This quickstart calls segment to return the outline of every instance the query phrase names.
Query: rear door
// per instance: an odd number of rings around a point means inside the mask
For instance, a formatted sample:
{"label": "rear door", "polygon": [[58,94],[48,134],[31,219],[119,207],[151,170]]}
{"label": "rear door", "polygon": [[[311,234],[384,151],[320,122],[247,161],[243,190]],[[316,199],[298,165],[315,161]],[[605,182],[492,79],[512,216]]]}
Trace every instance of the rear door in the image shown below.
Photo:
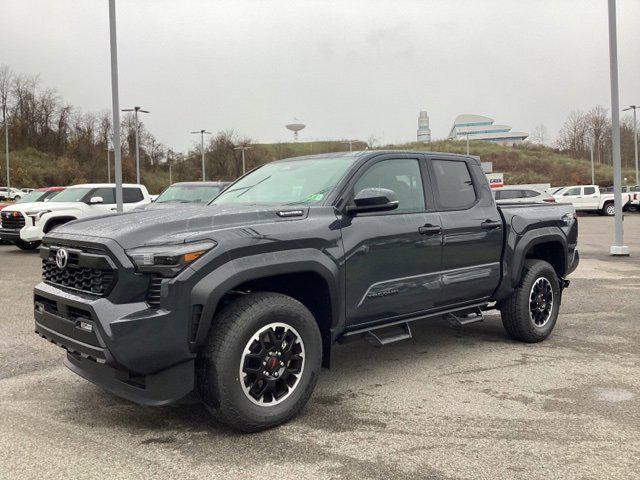
{"label": "rear door", "polygon": [[442,290],[437,306],[451,306],[488,298],[497,287],[500,280],[503,236],[503,224],[481,167],[471,159],[433,157],[427,160],[430,174],[431,188],[434,194],[435,204],[440,216],[443,232]]}
{"label": "rear door", "polygon": [[583,205],[584,209],[595,210],[599,209],[599,202],[600,196],[594,186],[586,186],[583,187],[581,203]]}

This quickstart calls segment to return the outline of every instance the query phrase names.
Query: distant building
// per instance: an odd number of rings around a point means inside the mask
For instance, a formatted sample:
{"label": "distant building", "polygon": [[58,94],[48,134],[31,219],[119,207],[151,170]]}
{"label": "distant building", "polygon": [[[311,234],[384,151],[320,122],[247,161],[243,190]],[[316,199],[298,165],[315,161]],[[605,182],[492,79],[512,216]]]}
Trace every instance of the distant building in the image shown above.
{"label": "distant building", "polygon": [[424,111],[420,111],[418,119],[417,140],[420,142],[431,142],[431,131],[429,127],[429,117],[426,110],[422,110]]}
{"label": "distant building", "polygon": [[485,116],[469,114],[463,114],[456,117],[448,138],[454,140],[466,140],[467,138],[471,141],[476,140],[487,141],[507,145],[519,144],[528,137],[528,133],[511,131],[512,127],[504,125],[495,125],[493,119]]}

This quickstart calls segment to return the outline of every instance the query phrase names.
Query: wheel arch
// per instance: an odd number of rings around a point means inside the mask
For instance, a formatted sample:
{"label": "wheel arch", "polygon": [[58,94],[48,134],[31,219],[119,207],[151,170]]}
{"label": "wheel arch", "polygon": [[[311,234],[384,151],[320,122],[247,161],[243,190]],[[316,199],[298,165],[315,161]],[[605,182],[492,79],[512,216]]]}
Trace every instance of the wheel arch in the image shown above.
{"label": "wheel arch", "polygon": [[[333,332],[343,319],[341,313],[341,302],[338,292],[339,273],[337,265],[319,252],[311,253],[312,260],[303,260],[287,259],[287,251],[282,254],[272,254],[271,262],[262,258],[247,257],[226,263],[201,279],[191,292],[191,305],[202,305],[202,311],[196,333],[192,341],[192,348],[196,350],[205,344],[213,319],[218,312],[240,295],[256,291],[271,291],[288,295],[304,304],[315,317],[321,332],[323,345],[323,365],[329,367],[330,351],[333,340]],[[246,262],[255,266],[245,267]]]}
{"label": "wheel arch", "polygon": [[70,215],[65,215],[63,216],[48,218],[43,228],[43,234],[47,234],[56,226],[64,224],[77,219],[77,217]]}
{"label": "wheel arch", "polygon": [[552,265],[557,274],[558,278],[563,278],[567,271],[567,253],[568,249],[565,236],[558,233],[546,233],[546,234],[535,236],[527,241],[522,241],[516,248],[514,254],[514,260],[512,272],[512,286],[514,287],[518,285],[525,265],[525,261],[529,259],[537,259],[546,261]]}

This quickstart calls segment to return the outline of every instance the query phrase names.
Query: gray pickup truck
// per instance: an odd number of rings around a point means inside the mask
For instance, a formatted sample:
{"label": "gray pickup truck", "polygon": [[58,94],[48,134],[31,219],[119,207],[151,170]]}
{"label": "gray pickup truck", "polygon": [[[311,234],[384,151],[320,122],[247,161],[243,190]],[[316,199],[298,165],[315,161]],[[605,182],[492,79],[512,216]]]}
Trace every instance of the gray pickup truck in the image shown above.
{"label": "gray pickup truck", "polygon": [[379,346],[411,337],[411,322],[446,317],[457,326],[480,321],[485,310],[499,309],[507,335],[516,340],[535,343],[548,337],[556,324],[566,277],[578,266],[577,222],[573,206],[565,204],[496,205],[478,160],[466,156],[425,152],[371,151],[291,158],[263,165],[239,179],[208,205],[193,209],[179,206],[85,219],[64,224],[45,236],[41,248],[43,278],[34,291],[35,332],[67,350],[65,364],[77,374],[124,398],[146,405],[164,405],[197,395],[222,422],[242,431],[256,431],[286,422],[297,414],[311,396],[322,366],[329,367],[333,344],[363,337]]}

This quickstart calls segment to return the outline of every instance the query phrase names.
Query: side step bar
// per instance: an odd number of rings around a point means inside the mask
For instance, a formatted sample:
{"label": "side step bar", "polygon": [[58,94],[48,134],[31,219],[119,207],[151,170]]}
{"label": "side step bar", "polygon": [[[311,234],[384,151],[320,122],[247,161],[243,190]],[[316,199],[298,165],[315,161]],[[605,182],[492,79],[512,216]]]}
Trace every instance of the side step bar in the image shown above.
{"label": "side step bar", "polygon": [[411,328],[407,322],[401,324],[369,331],[365,335],[365,339],[370,343],[376,346],[382,346],[412,338]]}
{"label": "side step bar", "polygon": [[473,311],[464,314],[458,315],[454,313],[448,313],[445,317],[449,322],[453,326],[458,328],[475,323],[482,322],[484,319],[482,311],[480,307],[476,307]]}

